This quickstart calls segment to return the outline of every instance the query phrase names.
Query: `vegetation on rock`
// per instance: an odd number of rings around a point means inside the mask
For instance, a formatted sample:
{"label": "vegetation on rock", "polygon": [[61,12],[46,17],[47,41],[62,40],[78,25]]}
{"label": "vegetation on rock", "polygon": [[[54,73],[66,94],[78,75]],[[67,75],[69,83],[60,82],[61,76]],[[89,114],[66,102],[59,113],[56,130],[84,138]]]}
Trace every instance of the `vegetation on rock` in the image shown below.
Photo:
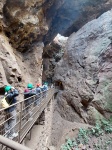
{"label": "vegetation on rock", "polygon": [[61,146],[61,150],[87,150],[91,148],[91,150],[110,150],[110,149],[112,146],[112,121],[111,117],[108,121],[106,120],[101,120],[101,123],[96,123],[95,127],[89,128],[88,129],[80,128],[78,133],[77,137],[76,137],[72,139],[68,138],[66,142],[66,143]]}

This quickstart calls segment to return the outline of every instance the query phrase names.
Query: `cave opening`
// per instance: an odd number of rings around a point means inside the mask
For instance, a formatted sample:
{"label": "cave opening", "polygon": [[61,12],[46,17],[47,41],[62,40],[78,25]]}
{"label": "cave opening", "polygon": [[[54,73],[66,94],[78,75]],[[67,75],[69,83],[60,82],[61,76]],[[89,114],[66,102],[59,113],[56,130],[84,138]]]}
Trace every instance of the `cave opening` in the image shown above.
{"label": "cave opening", "polygon": [[60,90],[64,90],[64,87],[62,82],[60,81],[56,81],[55,84],[56,89]]}
{"label": "cave opening", "polygon": [[4,87],[0,87],[0,96],[3,96],[5,92]]}
{"label": "cave opening", "polygon": [[81,102],[84,108],[87,109],[90,103],[90,100],[89,102],[85,100],[82,100]]}
{"label": "cave opening", "polygon": [[21,77],[17,77],[18,82],[21,82],[22,80],[22,78]]}

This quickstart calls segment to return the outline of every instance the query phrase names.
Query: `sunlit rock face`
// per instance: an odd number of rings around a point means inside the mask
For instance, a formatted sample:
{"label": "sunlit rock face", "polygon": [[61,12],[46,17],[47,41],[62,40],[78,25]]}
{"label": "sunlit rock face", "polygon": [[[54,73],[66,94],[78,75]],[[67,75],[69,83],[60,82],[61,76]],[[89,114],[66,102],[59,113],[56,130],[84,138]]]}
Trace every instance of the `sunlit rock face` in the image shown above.
{"label": "sunlit rock face", "polygon": [[112,5],[112,0],[55,0],[53,4],[50,8],[46,9],[46,13],[47,21],[49,25],[49,30],[44,40],[45,40],[45,44],[49,43],[57,34],[58,33],[62,34],[60,35],[68,36],[72,33],[77,31],[78,30],[85,24],[89,21],[96,18],[102,14],[103,13],[110,9],[111,9]]}
{"label": "sunlit rock face", "polygon": [[105,13],[97,19],[94,20],[88,23],[84,26],[77,32],[72,34],[68,39],[66,47],[66,51],[62,60],[58,63],[56,67],[54,80],[60,82],[63,86],[63,91],[60,92],[57,98],[57,102],[60,114],[66,119],[70,121],[76,121],[76,112],[85,122],[93,124],[98,120],[102,119],[104,117],[109,118],[112,114],[112,57],[112,10]]}

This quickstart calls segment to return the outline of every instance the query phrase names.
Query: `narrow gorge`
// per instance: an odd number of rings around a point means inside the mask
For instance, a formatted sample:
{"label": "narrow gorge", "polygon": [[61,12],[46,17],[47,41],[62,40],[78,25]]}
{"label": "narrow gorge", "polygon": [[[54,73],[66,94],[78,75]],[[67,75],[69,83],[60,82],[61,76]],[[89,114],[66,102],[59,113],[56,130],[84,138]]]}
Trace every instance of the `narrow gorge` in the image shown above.
{"label": "narrow gorge", "polygon": [[[97,121],[101,121],[103,119],[110,119],[112,116],[112,59],[111,61],[112,49],[112,0],[69,0],[1,0],[0,3],[0,96],[3,96],[4,92],[4,87],[9,84],[15,87],[19,90],[19,94],[18,101],[23,99],[23,93],[24,89],[28,83],[33,83],[35,87],[37,83],[41,84],[46,80],[49,84],[49,88],[52,84],[57,88],[58,86],[58,92],[55,96],[54,102],[52,101],[46,111],[47,115],[46,125],[38,128],[44,128],[43,133],[36,132],[40,137],[38,138],[34,135],[38,139],[34,145],[29,142],[25,145],[37,150],[60,150],[61,145],[65,142],[67,136],[71,138],[77,133],[78,128],[94,126]],[[36,127],[33,132],[35,135]],[[92,150],[91,148],[86,150]]]}

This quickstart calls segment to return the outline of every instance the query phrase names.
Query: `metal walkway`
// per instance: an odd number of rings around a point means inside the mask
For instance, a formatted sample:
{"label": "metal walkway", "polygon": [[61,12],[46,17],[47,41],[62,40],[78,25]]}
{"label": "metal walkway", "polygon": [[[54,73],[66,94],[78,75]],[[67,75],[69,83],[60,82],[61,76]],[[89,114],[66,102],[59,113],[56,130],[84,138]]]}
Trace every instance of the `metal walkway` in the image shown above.
{"label": "metal walkway", "polygon": [[[17,148],[19,143],[22,143],[23,139],[24,140],[28,133],[30,133],[31,130],[37,120],[43,111],[47,106],[51,99],[53,99],[55,91],[55,90],[56,89],[52,88],[47,91],[43,92],[42,93],[35,96],[33,96],[22,101],[20,101],[15,104],[9,107],[16,106],[16,111],[17,109],[15,116],[17,120],[14,126],[9,129],[6,131],[5,127],[10,120],[13,119],[13,116],[9,116],[9,114],[8,113],[4,113],[6,112],[5,110],[7,109],[1,109],[0,112],[0,141],[1,145],[0,150],[18,150],[18,148]],[[9,134],[13,129],[19,135],[15,138],[14,138],[11,140],[7,139],[10,137]],[[9,141],[13,142],[12,141],[12,140],[16,142],[16,143],[12,143],[12,148],[10,144],[8,146],[7,143]],[[24,150],[25,148],[24,146],[21,150]],[[17,143],[17,145],[15,144]],[[25,105],[26,104],[28,105]],[[26,149],[27,150],[27,147]]]}

